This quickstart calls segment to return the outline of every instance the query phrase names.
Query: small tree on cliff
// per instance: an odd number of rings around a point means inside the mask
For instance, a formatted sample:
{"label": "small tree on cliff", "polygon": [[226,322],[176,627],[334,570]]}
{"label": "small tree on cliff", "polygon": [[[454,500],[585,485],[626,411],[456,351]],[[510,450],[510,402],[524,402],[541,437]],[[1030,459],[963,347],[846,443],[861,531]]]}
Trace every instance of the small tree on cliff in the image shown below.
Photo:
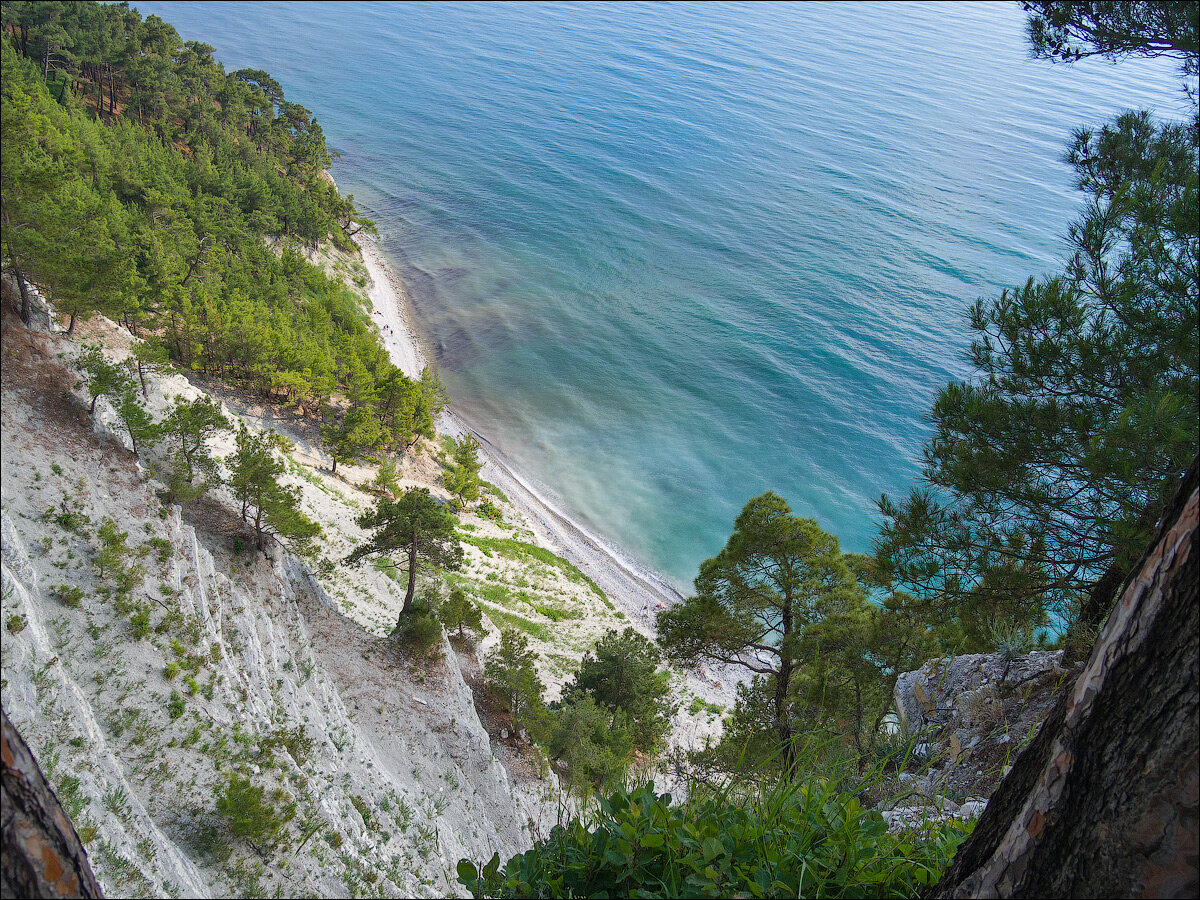
{"label": "small tree on cliff", "polygon": [[412,606],[419,566],[432,565],[447,569],[457,569],[462,565],[463,552],[455,532],[456,518],[424,488],[408,489],[399,499],[380,498],[374,510],[365,513],[357,519],[359,526],[375,530],[370,538],[354,550],[346,559],[347,564],[354,565],[365,559],[386,559],[398,565],[393,556],[402,555],[406,558],[408,574],[405,598],[396,627],[400,630],[404,615]]}
{"label": "small tree on cliff", "polygon": [[478,605],[472,602],[460,587],[455,587],[450,590],[448,598],[439,605],[438,614],[445,626],[449,629],[456,629],[458,637],[462,639],[466,637],[464,629],[479,631],[482,627],[482,612]]}
{"label": "small tree on cliff", "polygon": [[795,518],[784,500],[770,492],[750,500],[736,520],[733,533],[722,552],[701,564],[694,597],[658,615],[659,640],[671,660],[689,668],[706,661],[738,666],[766,679],[772,692],[771,725],[778,737],[782,762],[789,769],[793,761],[793,729],[790,705],[801,631],[861,593],[840,553],[837,538],[823,531],[814,520]]}
{"label": "small tree on cliff", "polygon": [[668,673],[660,667],[662,661],[659,649],[629,626],[623,632],[610,631],[582,658],[576,677],[563,688],[564,700],[574,702],[581,695],[588,696],[610,713],[610,727],[616,728],[618,712],[626,716],[635,742],[640,750],[650,750],[666,735],[673,710],[670,700],[670,681]]}
{"label": "small tree on cliff", "polygon": [[75,363],[87,380],[86,386],[91,399],[89,412],[94,415],[97,401],[102,396],[120,397],[132,384],[129,374],[122,365],[109,361],[97,346],[84,346]]}
{"label": "small tree on cliff", "polygon": [[218,432],[229,428],[229,420],[222,412],[218,402],[207,396],[201,396],[189,402],[177,397],[161,426],[163,435],[174,448],[173,469],[167,485],[173,497],[183,500],[193,500],[202,495],[212,483],[218,481],[216,462],[206,446],[207,439]]}
{"label": "small tree on cliff", "polygon": [[481,445],[472,434],[467,434],[453,443],[452,452],[453,463],[443,478],[444,486],[459,499],[459,506],[464,506],[469,502],[478,498],[480,481],[479,475],[482,464],[477,453]]}
{"label": "small tree on cliff", "polygon": [[515,722],[527,723],[545,708],[543,702],[544,686],[536,671],[536,653],[528,647],[528,636],[509,628],[502,629],[500,643],[487,658],[484,668],[486,678],[492,689],[512,715]]}
{"label": "small tree on cliff", "polygon": [[300,511],[300,495],[297,487],[281,485],[278,480],[285,470],[284,464],[275,454],[280,438],[273,430],[253,435],[242,425],[236,434],[237,449],[232,461],[230,483],[236,499],[240,501],[242,519],[252,524],[259,550],[265,549],[267,540],[272,537],[302,542],[310,540],[320,533],[320,526]]}

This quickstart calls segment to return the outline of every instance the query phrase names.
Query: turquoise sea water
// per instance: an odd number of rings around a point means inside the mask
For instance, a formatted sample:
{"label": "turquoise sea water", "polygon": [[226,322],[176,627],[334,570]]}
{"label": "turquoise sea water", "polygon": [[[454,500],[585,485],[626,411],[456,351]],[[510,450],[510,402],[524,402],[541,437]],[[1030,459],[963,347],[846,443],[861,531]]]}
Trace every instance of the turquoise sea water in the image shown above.
{"label": "turquoise sea water", "polygon": [[278,78],[291,99],[314,110],[339,158],[332,174],[379,224],[384,245],[414,297],[417,318],[460,414],[589,528],[683,586],[722,544],[746,499],[771,488],[857,551],[869,550],[880,493],[904,493],[915,481],[931,398],[949,378],[963,376],[967,304],[1057,267],[1065,229],[1082,205],[1060,156],[1073,128],[1137,106],[1180,118],[1185,105],[1171,64],[1086,62],[1071,68],[1028,60],[1017,4],[575,5],[276,3],[232,4],[140,3],[192,38],[212,44],[227,68],[262,67]]}

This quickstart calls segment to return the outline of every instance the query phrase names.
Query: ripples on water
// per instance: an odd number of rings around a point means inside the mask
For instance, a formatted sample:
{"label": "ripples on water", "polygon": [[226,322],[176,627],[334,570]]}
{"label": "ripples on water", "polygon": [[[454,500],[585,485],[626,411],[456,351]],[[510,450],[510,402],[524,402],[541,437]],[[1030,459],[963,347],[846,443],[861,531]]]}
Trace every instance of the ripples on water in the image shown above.
{"label": "ripples on water", "polygon": [[869,550],[875,497],[906,491],[916,477],[927,409],[939,385],[962,375],[968,303],[1056,267],[1063,233],[1080,205],[1061,155],[1072,128],[1138,105],[1179,117],[1184,107],[1171,66],[1093,62],[1069,68],[1028,60],[1016,4],[533,5],[151,4],[138,5],[215,47],[228,68],[263,67],[279,78],[290,98],[314,109],[336,151],[335,177],[379,223],[385,246],[405,279],[458,410],[522,469],[546,484],[581,521],[683,585],[722,544],[739,509],[751,495],[772,488],[855,550]]}

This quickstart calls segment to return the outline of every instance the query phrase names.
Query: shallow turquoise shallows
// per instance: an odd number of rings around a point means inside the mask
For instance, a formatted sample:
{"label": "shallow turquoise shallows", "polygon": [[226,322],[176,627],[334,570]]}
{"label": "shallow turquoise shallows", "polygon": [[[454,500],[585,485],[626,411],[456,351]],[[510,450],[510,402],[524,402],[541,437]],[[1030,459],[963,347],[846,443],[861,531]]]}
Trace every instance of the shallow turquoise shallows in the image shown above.
{"label": "shallow turquoise shallows", "polygon": [[459,413],[588,527],[684,587],[724,541],[745,500],[771,488],[857,551],[870,550],[880,493],[904,493],[916,481],[931,399],[948,378],[965,376],[966,307],[974,300],[1058,267],[1066,227],[1082,206],[1061,155],[1073,129],[1134,106],[1181,118],[1186,105],[1171,64],[1088,62],[1071,67],[1030,60],[1017,4],[516,5],[192,4],[138,3],[215,49],[227,68],[265,68],[319,118],[337,159],[334,177],[379,224],[387,250],[414,296],[419,327],[430,343]]}

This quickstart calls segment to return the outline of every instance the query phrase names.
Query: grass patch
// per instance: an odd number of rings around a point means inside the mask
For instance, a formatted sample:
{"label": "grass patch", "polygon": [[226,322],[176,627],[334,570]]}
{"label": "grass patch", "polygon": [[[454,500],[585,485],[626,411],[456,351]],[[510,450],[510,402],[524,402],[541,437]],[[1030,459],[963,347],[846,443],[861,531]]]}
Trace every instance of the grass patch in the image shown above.
{"label": "grass patch", "polygon": [[540,604],[532,601],[530,605],[540,614],[554,622],[581,618],[581,614],[575,610],[565,609],[548,604]]}
{"label": "grass patch", "polygon": [[400,571],[398,567],[387,559],[382,558],[378,558],[372,561],[372,565],[378,571],[386,575],[394,581],[400,581]]}
{"label": "grass patch", "polygon": [[570,562],[546,549],[530,543],[509,538],[492,538],[465,534],[460,537],[464,542],[469,543],[489,555],[493,552],[501,556],[515,560],[532,559],[559,569],[572,582],[587,585],[604,603],[608,608],[613,609],[613,605],[595,582]]}
{"label": "grass patch", "polygon": [[548,643],[552,641],[551,631],[549,627],[532,621],[522,616],[499,609],[489,604],[485,612],[498,627],[506,624],[542,641]]}

